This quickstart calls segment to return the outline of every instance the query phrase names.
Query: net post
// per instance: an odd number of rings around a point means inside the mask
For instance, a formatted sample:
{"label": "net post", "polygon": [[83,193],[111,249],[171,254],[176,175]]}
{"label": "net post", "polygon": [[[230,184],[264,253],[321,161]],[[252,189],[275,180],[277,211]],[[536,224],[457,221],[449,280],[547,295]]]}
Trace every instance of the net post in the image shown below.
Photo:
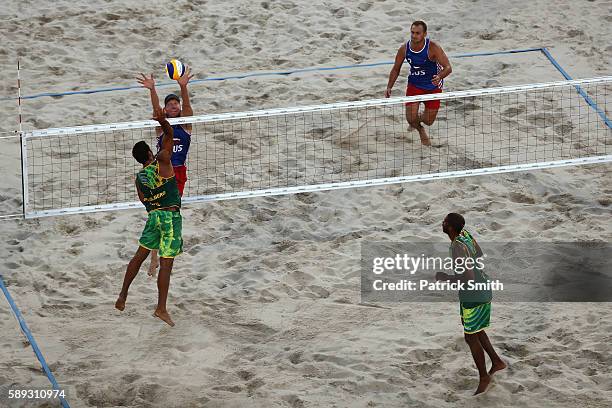
{"label": "net post", "polygon": [[27,182],[28,178],[27,163],[27,138],[24,132],[20,131],[20,149],[21,155],[22,183],[22,206],[23,218],[26,218],[28,203],[28,189]]}

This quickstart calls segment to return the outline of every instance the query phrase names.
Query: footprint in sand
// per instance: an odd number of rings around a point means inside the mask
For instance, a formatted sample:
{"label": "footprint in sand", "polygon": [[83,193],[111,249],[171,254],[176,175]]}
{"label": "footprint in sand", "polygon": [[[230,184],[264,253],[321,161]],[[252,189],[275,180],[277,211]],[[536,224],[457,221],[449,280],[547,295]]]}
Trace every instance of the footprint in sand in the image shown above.
{"label": "footprint in sand", "polygon": [[316,285],[310,285],[312,286],[308,286],[308,288],[311,292],[309,297],[311,297],[315,299],[327,298],[330,296],[330,292],[326,289],[320,286]]}
{"label": "footprint in sand", "polygon": [[291,353],[289,357],[289,361],[293,364],[299,364],[304,361],[303,356],[303,352],[301,351],[298,351]]}
{"label": "footprint in sand", "polygon": [[314,362],[327,362],[343,367],[347,367],[359,363],[359,361],[355,359],[344,358],[333,355],[329,355],[320,353],[316,353],[312,355]]}
{"label": "footprint in sand", "polygon": [[522,193],[518,193],[514,192],[509,194],[509,197],[512,202],[523,204],[535,204],[535,199]]}
{"label": "footprint in sand", "polygon": [[122,379],[125,383],[131,384],[142,378],[142,375],[136,374],[127,374],[123,376]]}
{"label": "footprint in sand", "polygon": [[569,136],[571,135],[574,128],[573,124],[572,124],[568,122],[564,124],[555,126],[553,129],[556,134],[562,137],[565,136]]}
{"label": "footprint in sand", "polygon": [[305,406],[305,402],[297,396],[295,395],[287,395],[289,396],[284,396],[282,399],[286,401],[289,405],[290,407],[295,408],[304,408]]}
{"label": "footprint in sand", "polygon": [[225,386],[216,386],[212,387],[213,390],[220,391],[226,391],[234,393],[239,393],[242,391],[242,387],[241,387],[237,385],[228,386],[224,385]]}
{"label": "footprint in sand", "polygon": [[357,7],[359,10],[364,11],[364,12],[369,10],[372,6],[372,3],[370,2],[361,2]]}
{"label": "footprint in sand", "polygon": [[247,383],[247,396],[252,397],[256,390],[264,385],[265,385],[265,381],[259,378],[256,378],[251,381]]}
{"label": "footprint in sand", "polygon": [[522,113],[526,112],[526,108],[523,106],[519,106],[517,107],[513,107],[509,108],[502,112],[502,114],[511,117],[515,117]]}
{"label": "footprint in sand", "polygon": [[253,372],[246,370],[240,370],[235,373],[242,379],[242,380],[247,381],[251,380],[255,375]]}

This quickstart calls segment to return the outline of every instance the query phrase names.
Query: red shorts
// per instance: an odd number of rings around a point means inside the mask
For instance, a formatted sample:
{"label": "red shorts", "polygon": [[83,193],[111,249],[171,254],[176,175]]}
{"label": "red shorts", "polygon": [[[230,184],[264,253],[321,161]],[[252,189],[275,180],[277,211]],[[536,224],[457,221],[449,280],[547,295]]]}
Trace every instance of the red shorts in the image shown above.
{"label": "red shorts", "polygon": [[[441,93],[442,89],[438,88],[431,90],[424,90],[417,87],[409,83],[406,90],[406,96],[411,96],[431,94]],[[433,100],[429,101],[422,102],[425,104],[425,108],[431,110],[438,110],[440,107],[440,100]],[[418,102],[410,102],[405,104],[408,106]]]}
{"label": "red shorts", "polygon": [[179,166],[173,167],[178,188],[180,196],[182,197],[183,195],[184,187],[187,180],[187,169],[185,165],[181,165],[183,166]]}

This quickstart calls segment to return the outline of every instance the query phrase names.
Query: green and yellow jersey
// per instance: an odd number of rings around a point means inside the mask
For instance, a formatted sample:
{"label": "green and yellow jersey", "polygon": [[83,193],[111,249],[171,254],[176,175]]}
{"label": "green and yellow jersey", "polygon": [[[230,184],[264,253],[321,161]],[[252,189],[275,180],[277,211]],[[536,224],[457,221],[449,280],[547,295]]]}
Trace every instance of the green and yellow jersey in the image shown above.
{"label": "green and yellow jersey", "polygon": [[175,176],[168,178],[162,177],[159,172],[159,162],[156,160],[138,172],[136,176],[136,183],[143,196],[143,203],[148,213],[149,212],[162,209],[177,208],[181,208],[181,200]]}

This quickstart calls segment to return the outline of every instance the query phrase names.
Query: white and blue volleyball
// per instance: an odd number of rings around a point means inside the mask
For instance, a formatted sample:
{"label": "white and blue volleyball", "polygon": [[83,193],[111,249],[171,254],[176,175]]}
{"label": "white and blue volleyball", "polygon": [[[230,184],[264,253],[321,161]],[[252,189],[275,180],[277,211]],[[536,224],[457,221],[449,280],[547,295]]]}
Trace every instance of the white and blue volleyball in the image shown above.
{"label": "white and blue volleyball", "polygon": [[177,80],[183,76],[185,72],[185,68],[184,64],[180,61],[176,59],[173,59],[167,63],[166,66],[166,72],[168,76],[170,79]]}

